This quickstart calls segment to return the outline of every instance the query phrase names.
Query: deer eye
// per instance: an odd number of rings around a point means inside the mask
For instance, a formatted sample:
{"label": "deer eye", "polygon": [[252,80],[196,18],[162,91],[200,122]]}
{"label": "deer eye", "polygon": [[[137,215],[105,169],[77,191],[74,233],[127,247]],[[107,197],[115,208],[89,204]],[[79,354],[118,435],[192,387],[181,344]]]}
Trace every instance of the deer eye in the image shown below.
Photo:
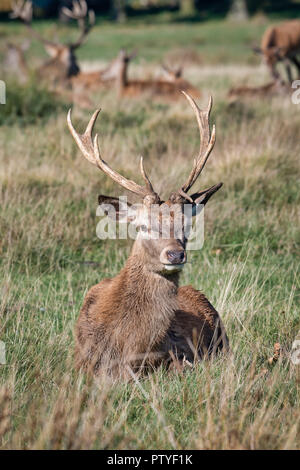
{"label": "deer eye", "polygon": [[143,232],[147,232],[147,226],[145,225],[141,225],[140,228],[141,231]]}

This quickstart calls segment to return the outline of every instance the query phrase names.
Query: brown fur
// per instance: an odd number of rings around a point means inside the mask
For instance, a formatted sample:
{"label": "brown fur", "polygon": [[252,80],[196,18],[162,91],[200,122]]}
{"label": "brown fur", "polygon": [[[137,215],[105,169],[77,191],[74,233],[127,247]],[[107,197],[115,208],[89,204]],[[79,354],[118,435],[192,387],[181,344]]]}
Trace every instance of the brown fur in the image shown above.
{"label": "brown fur", "polygon": [[[110,167],[102,158],[96,140],[93,136],[93,129],[100,110],[94,112],[83,134],[79,134],[73,127],[70,110],[67,119],[71,134],[86,159],[95,165],[121,186],[142,198],[143,204],[132,205],[116,198],[100,195],[98,201],[104,214],[121,223],[132,223],[136,237],[131,253],[124,267],[114,279],[106,279],[93,287],[86,296],[76,327],[76,361],[78,366],[96,374],[104,373],[114,378],[128,378],[135,371],[152,368],[163,362],[169,364],[170,358],[175,359],[174,363],[190,361],[212,354],[223,349],[228,351],[228,340],[219,315],[202,293],[197,291],[190,286],[178,288],[179,272],[187,261],[186,245],[190,230],[191,217],[196,215],[200,205],[205,206],[211,196],[222,187],[222,182],[192,194],[187,193],[193,186],[200,174],[215,143],[215,127],[210,133],[209,118],[212,102],[211,97],[206,108],[202,111],[190,95],[184,93],[196,116],[201,140],[198,157],[194,160],[193,169],[186,180],[177,191],[172,192],[167,201],[163,201],[154,190],[150,180],[145,171],[142,157],[140,163],[140,170],[146,186],[142,186],[124,177]],[[190,203],[190,216],[186,218],[186,203]]]}
{"label": "brown fur", "polygon": [[163,361],[168,362],[170,358],[169,351],[173,351],[180,361],[185,357],[192,362],[196,357],[201,358],[205,355],[224,349],[228,350],[228,339],[219,315],[203,294],[190,286],[178,287],[178,273],[167,276],[148,268],[143,250],[134,249],[125,266],[114,279],[106,279],[90,289],[85,299],[76,327],[76,361],[78,367],[83,367],[87,370],[92,369],[93,373],[105,372],[114,377],[127,377],[126,365],[130,365],[133,370],[137,370],[142,364],[146,367],[154,367]]}
{"label": "brown fur", "polygon": [[201,96],[200,92],[192,85],[187,81],[181,78],[181,77],[173,81],[166,79],[133,80],[128,78],[128,67],[130,59],[122,50],[119,55],[119,71],[118,69],[116,80],[119,97],[128,96],[132,97],[147,93],[154,97],[158,96],[173,100],[173,99],[177,100],[180,96],[179,92],[184,91],[190,94],[195,98],[197,98]]}
{"label": "brown fur", "polygon": [[279,47],[283,55],[287,55],[299,52],[300,48],[300,20],[290,20],[275,26],[270,26],[265,32],[262,38],[261,43],[261,47],[262,51],[267,51],[274,47]]}

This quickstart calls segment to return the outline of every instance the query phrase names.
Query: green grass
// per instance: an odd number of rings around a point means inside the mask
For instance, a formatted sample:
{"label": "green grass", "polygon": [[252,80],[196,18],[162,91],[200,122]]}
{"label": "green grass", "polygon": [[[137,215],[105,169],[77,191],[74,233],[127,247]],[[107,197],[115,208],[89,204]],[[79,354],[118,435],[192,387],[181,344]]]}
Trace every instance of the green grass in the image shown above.
{"label": "green grass", "polygon": [[[218,20],[196,23],[174,23],[162,22],[157,24],[131,21],[128,25],[117,25],[98,20],[87,41],[78,52],[78,57],[82,60],[108,60],[114,58],[121,47],[132,49],[137,48],[141,59],[149,61],[162,61],[171,51],[182,51],[188,49],[194,49],[205,64],[228,63],[258,63],[258,59],[253,54],[251,48],[253,44],[258,44],[265,27],[272,22],[266,18],[261,22],[254,21],[244,24],[239,24]],[[78,37],[78,31],[76,25],[71,24],[66,26],[50,21],[36,21],[33,26],[38,31],[46,36],[51,35],[62,41],[68,42]],[[26,32],[24,25],[12,22],[0,24],[0,33],[3,41],[11,39],[12,31],[16,40],[21,40]],[[32,40],[32,53],[41,57],[46,57],[43,48],[37,41]]]}
{"label": "green grass", "polygon": [[66,108],[56,96],[45,88],[45,86],[41,86],[36,80],[30,79],[29,83],[25,85],[22,85],[17,82],[11,81],[7,89],[6,98],[6,105],[1,107],[0,121],[0,125],[14,125],[18,123],[20,125],[27,126],[30,124],[40,124],[42,120],[47,120],[51,115],[55,114],[59,111],[66,110]]}
{"label": "green grass", "polygon": [[[198,364],[195,369],[182,374],[161,369],[139,382],[112,386],[85,378],[76,372],[73,365],[73,329],[85,294],[91,285],[118,273],[130,251],[130,243],[123,241],[99,241],[96,236],[97,194],[120,195],[119,189],[80,156],[67,129],[65,110],[54,102],[50,94],[38,89],[21,120],[14,113],[13,101],[10,108],[0,107],[0,169],[0,231],[1,276],[0,339],[6,343],[7,363],[0,366],[0,448],[20,448],[68,449],[72,448],[161,449],[165,448],[234,449],[274,449],[299,448],[299,370],[288,357],[299,330],[299,124],[299,109],[286,97],[229,104],[226,97],[229,86],[242,82],[255,83],[267,80],[263,70],[249,65],[248,44],[264,28],[253,23],[239,28],[218,21],[198,24],[173,24],[160,27],[131,25],[114,29],[108,24],[98,26],[81,52],[83,59],[98,59],[94,45],[105,44],[100,58],[104,60],[113,56],[124,40],[131,48],[138,38],[141,56],[154,63],[179,48],[194,47],[203,57],[203,67],[192,62],[186,71],[187,77],[204,92],[200,103],[205,104],[209,93],[214,95],[212,119],[217,129],[217,144],[198,185],[205,187],[223,180],[224,186],[207,206],[205,216],[205,242],[202,250],[189,253],[189,263],[183,273],[181,284],[191,284],[204,292],[222,316],[230,339],[233,355]],[[131,178],[137,178],[138,156],[143,154],[156,189],[166,195],[177,186],[188,172],[198,146],[198,136],[192,111],[182,97],[173,105],[148,99],[117,101],[114,90],[94,95],[95,107],[100,103],[103,110],[98,122],[103,156],[115,168]],[[82,130],[91,112],[74,108],[73,120]],[[281,343],[283,354],[276,364],[268,364],[275,342]],[[22,37],[22,26],[0,26],[9,35],[11,28]],[[52,110],[40,116],[37,110],[40,101]],[[39,49],[34,44],[32,60],[39,56]],[[133,68],[132,74],[144,72],[140,65]],[[203,43],[193,44],[196,37],[205,38]],[[14,91],[14,101],[20,103],[20,96]]]}

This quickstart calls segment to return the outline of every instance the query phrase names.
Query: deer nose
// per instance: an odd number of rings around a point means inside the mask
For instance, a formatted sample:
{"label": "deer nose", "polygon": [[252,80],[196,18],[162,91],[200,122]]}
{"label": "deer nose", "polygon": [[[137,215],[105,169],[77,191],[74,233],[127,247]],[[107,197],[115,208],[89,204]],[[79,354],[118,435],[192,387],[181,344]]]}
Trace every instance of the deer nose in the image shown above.
{"label": "deer nose", "polygon": [[168,261],[172,264],[182,264],[185,260],[185,251],[183,250],[168,250],[166,254]]}

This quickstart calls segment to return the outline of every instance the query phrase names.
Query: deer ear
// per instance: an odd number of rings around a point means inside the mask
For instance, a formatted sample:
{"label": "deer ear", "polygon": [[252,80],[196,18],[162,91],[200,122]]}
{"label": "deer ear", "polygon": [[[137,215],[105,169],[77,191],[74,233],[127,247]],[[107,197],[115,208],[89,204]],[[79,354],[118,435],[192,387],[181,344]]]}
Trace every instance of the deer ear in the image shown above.
{"label": "deer ear", "polygon": [[193,194],[191,197],[194,203],[193,210],[193,215],[196,215],[197,211],[197,206],[201,205],[204,206],[215,192],[216,192],[222,187],[223,183],[222,182],[220,183],[215,185],[203,191],[198,192]]}
{"label": "deer ear", "polygon": [[121,199],[102,195],[98,195],[98,203],[105,215],[120,222],[125,223],[132,221],[132,214],[129,214],[129,209],[133,206],[129,203]]}

